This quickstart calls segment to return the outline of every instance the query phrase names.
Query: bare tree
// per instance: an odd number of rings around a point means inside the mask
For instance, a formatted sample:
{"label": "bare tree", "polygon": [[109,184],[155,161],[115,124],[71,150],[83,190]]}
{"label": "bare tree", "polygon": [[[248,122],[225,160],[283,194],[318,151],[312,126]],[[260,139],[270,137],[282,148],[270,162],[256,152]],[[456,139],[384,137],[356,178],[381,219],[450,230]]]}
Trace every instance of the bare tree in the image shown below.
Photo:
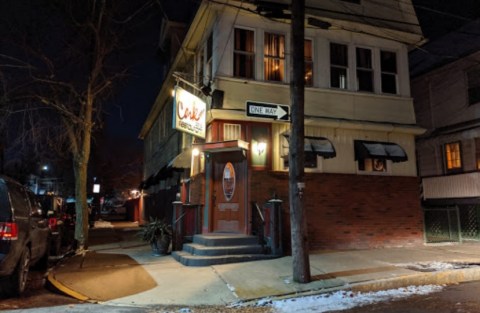
{"label": "bare tree", "polygon": [[[133,21],[152,8],[152,3],[147,0],[138,2],[97,0],[46,0],[37,2],[25,1],[2,3],[2,15],[15,12],[18,17],[2,16],[1,34],[0,78],[7,76],[13,86],[4,90],[2,99],[9,104],[5,116],[21,121],[22,128],[16,131],[27,139],[23,141],[61,153],[67,150],[72,159],[75,182],[76,214],[75,238],[78,244],[78,250],[83,251],[88,245],[87,173],[91,149],[92,135],[102,124],[102,106],[111,94],[113,86],[126,75],[126,68],[122,67],[121,54],[123,49],[121,40],[132,26]],[[21,117],[12,117],[14,112]]]}

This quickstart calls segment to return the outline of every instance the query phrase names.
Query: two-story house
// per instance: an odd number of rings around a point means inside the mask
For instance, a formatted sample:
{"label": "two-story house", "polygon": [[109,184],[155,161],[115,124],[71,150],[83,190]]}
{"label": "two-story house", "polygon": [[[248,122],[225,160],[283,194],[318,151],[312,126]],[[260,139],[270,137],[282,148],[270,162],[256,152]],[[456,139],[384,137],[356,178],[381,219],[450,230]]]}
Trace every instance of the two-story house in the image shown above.
{"label": "two-story house", "polygon": [[480,109],[480,43],[477,36],[480,30],[480,23],[476,21],[425,45],[423,48],[411,53],[412,92],[418,124],[426,129],[426,133],[417,139],[417,155],[419,175],[422,179],[422,200],[425,213],[425,234],[427,242],[456,242],[467,239],[476,240],[480,239]]}
{"label": "two-story house", "polygon": [[[311,249],[341,249],[414,245],[423,244],[423,218],[419,200],[420,192],[416,166],[415,137],[424,131],[416,125],[413,103],[410,92],[408,57],[409,47],[422,41],[422,34],[410,0],[337,0],[307,1],[305,27],[305,167],[306,177],[304,194],[308,225],[308,238]],[[204,0],[200,5],[166,79],[140,134],[145,141],[145,192],[147,197],[163,190],[175,190],[182,202],[201,206],[200,220],[202,233],[252,234],[253,203],[262,205],[274,196],[282,200],[282,217],[285,234],[289,235],[288,162],[290,127],[288,116],[290,101],[290,22],[289,1],[244,1]]]}

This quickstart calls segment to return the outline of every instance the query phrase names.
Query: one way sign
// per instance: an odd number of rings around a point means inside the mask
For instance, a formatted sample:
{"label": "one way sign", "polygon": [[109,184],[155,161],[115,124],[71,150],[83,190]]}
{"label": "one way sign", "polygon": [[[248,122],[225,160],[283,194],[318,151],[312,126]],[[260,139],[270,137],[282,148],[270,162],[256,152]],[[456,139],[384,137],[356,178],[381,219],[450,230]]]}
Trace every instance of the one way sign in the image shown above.
{"label": "one way sign", "polygon": [[289,106],[276,104],[255,102],[251,101],[246,101],[246,115],[250,117],[266,118],[271,119],[285,121],[289,121]]}

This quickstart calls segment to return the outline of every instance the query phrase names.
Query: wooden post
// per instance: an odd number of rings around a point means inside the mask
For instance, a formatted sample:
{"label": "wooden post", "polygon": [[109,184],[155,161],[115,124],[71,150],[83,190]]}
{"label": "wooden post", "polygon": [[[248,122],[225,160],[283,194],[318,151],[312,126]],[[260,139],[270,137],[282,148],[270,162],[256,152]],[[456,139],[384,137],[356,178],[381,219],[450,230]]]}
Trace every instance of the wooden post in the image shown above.
{"label": "wooden post", "polygon": [[304,95],[305,85],[304,76],[305,72],[304,49],[305,0],[292,0],[292,6],[291,10],[292,14],[291,31],[292,35],[291,46],[291,80],[290,84],[291,106],[292,107],[291,118],[292,123],[289,150],[289,190],[290,210],[291,232],[292,254],[293,262],[293,281],[301,283],[307,283],[311,281],[309,257],[306,217],[304,206],[305,189],[304,170]]}

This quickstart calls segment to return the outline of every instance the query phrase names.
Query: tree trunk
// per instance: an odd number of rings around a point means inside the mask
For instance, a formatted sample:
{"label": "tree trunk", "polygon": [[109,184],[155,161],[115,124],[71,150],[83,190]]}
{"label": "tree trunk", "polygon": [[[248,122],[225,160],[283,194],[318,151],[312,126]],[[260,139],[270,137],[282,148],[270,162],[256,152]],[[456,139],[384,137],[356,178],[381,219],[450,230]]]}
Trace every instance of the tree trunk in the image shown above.
{"label": "tree trunk", "polygon": [[88,215],[87,190],[87,166],[88,162],[83,161],[84,157],[80,156],[74,156],[74,161],[73,168],[74,166],[75,184],[75,197],[76,201],[75,208],[76,212],[75,233],[75,238],[78,244],[77,249],[80,251],[88,248]]}
{"label": "tree trunk", "polygon": [[291,115],[292,123],[290,142],[289,165],[289,188],[290,210],[292,253],[293,263],[293,280],[300,283],[308,283],[311,279],[310,272],[307,230],[306,215],[304,207],[305,186],[304,175],[304,92],[305,86],[304,75],[305,71],[304,54],[304,20],[305,0],[292,0],[292,16],[291,67],[291,81],[290,86],[292,113]]}

